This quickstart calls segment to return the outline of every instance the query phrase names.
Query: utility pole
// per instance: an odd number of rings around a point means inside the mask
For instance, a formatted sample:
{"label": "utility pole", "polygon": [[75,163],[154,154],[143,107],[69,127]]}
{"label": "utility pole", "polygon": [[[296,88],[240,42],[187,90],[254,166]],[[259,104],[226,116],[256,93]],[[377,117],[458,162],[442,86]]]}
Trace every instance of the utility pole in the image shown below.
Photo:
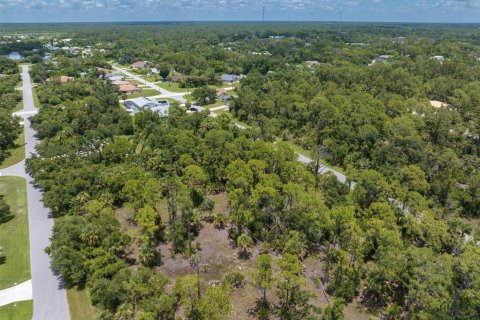
{"label": "utility pole", "polygon": [[262,9],[262,24],[265,24],[265,6],[263,6]]}

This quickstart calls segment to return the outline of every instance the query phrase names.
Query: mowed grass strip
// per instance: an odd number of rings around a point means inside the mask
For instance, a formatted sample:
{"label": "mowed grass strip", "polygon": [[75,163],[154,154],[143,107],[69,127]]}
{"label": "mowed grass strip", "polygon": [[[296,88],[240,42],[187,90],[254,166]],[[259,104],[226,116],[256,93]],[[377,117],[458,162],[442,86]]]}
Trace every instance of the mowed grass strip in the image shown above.
{"label": "mowed grass strip", "polygon": [[71,320],[92,320],[96,319],[96,315],[95,308],[92,306],[90,298],[88,294],[87,289],[79,290],[75,288],[67,289],[67,296]]}
{"label": "mowed grass strip", "polygon": [[18,163],[24,159],[25,159],[25,153],[24,132],[23,129],[21,133],[19,136],[15,141],[15,148],[10,150],[10,156],[3,161],[0,165],[0,169],[3,169],[11,166]]}
{"label": "mowed grass strip", "polygon": [[23,301],[17,302],[0,307],[0,319],[5,320],[31,320],[33,315],[33,300],[29,300],[27,301]]}
{"label": "mowed grass strip", "polygon": [[3,249],[4,261],[0,261],[0,290],[10,287],[23,282],[31,278],[30,271],[29,238],[26,186],[26,180],[19,177],[0,177],[0,194],[5,196],[5,200],[9,205],[14,215],[13,219],[0,224],[0,245]]}

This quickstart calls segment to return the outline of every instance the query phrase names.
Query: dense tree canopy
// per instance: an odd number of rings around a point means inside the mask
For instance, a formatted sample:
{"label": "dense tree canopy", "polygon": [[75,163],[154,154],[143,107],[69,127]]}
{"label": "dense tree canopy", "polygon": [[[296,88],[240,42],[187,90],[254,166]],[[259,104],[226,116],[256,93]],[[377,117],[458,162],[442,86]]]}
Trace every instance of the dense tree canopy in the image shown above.
{"label": "dense tree canopy", "polygon": [[[56,63],[39,63],[32,68],[33,79],[41,83],[37,89],[42,109],[30,120],[41,139],[37,155],[27,160],[27,168],[44,192],[44,202],[59,219],[54,228],[51,245],[47,250],[68,286],[86,287],[102,319],[226,319],[235,307],[235,290],[250,286],[258,289],[258,304],[249,306],[259,319],[310,319],[342,319],[345,305],[361,303],[373,317],[389,319],[477,319],[480,315],[479,249],[474,228],[480,211],[479,136],[480,70],[476,56],[480,39],[471,28],[422,26],[414,31],[407,26],[363,26],[281,25],[256,25],[144,26],[131,34],[132,26],[98,26],[94,35],[81,27],[70,30],[75,45],[103,45],[105,53],[85,58],[56,53]],[[140,59],[195,77],[215,78],[223,72],[245,73],[228,112],[210,118],[208,111],[188,113],[181,107],[172,107],[167,118],[145,110],[130,116],[119,104],[118,93],[110,83],[100,79],[97,67],[108,67],[107,58],[127,64]],[[204,278],[200,261],[199,234],[210,224],[225,232],[226,246],[233,246],[249,271],[220,277],[217,282]],[[167,276],[158,271],[164,262],[161,249],[166,246],[174,258],[187,257],[192,273]],[[315,175],[321,161],[328,161],[347,173],[349,184],[341,184],[333,174]],[[297,146],[311,152],[314,162],[308,166],[297,161]],[[45,79],[61,75],[74,76],[76,81],[55,84]],[[213,93],[207,86],[196,90],[194,99],[204,100]],[[213,214],[216,195],[224,197],[226,210]],[[369,63],[381,54],[389,54],[387,63]],[[429,101],[442,101],[448,105],[436,109]],[[248,123],[244,130],[235,125],[237,119]],[[430,58],[435,55],[445,55],[443,63]],[[328,297],[320,309],[318,296]],[[127,211],[133,213],[128,221],[121,215]],[[305,61],[318,60],[311,67]]]}

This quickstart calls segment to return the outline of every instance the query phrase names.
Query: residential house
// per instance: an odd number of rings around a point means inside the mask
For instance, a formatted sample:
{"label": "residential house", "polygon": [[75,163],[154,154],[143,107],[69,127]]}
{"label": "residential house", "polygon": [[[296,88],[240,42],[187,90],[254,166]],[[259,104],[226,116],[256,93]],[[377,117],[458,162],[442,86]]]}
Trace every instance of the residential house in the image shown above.
{"label": "residential house", "polygon": [[125,94],[129,94],[136,93],[140,92],[140,90],[136,85],[130,84],[122,84],[118,86],[120,92]]}
{"label": "residential house", "polygon": [[444,102],[433,100],[428,102],[430,103],[430,105],[435,108],[444,108],[448,107],[448,104]]}
{"label": "residential house", "polygon": [[57,78],[48,78],[47,80],[48,82],[53,81],[59,81],[61,83],[65,83],[74,81],[74,79],[75,78],[63,75]]}
{"label": "residential house", "polygon": [[110,82],[112,83],[112,84],[117,86],[122,85],[130,84],[130,82],[122,80],[115,80]]}
{"label": "residential house", "polygon": [[142,69],[146,67],[146,62],[144,61],[139,61],[135,62],[131,65],[133,68]]}
{"label": "residential house", "polygon": [[108,73],[103,76],[104,79],[111,81],[120,81],[124,80],[124,76],[112,73]]}
{"label": "residential house", "polygon": [[226,93],[225,89],[218,89],[217,88],[216,93],[217,100],[220,100],[226,102],[226,101],[230,100],[230,95]]}
{"label": "residential house", "polygon": [[439,62],[443,62],[445,60],[444,56],[437,55],[430,58],[434,60],[435,60]]}
{"label": "residential house", "polygon": [[380,55],[380,56],[372,60],[372,61],[369,65],[369,66],[373,65],[377,63],[381,63],[386,64],[391,56],[389,55]]}
{"label": "residential house", "polygon": [[317,65],[320,65],[320,62],[315,60],[309,60],[305,62],[307,66],[307,67],[312,68]]}
{"label": "residential house", "polygon": [[141,110],[150,110],[157,113],[163,117],[168,115],[169,104],[167,100],[159,100],[159,101],[143,97],[133,99],[129,99],[125,101],[125,107],[129,113],[133,114]]}
{"label": "residential house", "polygon": [[241,78],[241,76],[232,74],[222,74],[221,79],[223,82],[232,83],[240,80]]}

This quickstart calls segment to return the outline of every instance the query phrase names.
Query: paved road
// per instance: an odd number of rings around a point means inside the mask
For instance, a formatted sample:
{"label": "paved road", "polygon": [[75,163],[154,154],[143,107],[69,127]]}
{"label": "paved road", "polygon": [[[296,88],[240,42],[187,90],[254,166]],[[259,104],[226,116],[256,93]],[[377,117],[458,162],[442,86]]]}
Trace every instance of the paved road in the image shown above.
{"label": "paved road", "polygon": [[[24,161],[1,171],[2,175],[13,175],[23,177],[27,180],[27,191],[29,226],[30,248],[30,257],[33,293],[33,320],[66,320],[70,319],[66,294],[61,278],[59,275],[53,273],[50,268],[50,259],[44,250],[50,243],[50,238],[53,225],[53,219],[50,212],[43,204],[41,191],[32,185],[32,178],[25,173],[24,165]],[[25,143],[25,151],[27,156],[35,152],[35,147],[39,142],[35,135],[35,131],[31,128],[28,117],[37,112],[34,103],[31,86],[28,66],[23,66],[22,74],[23,86],[23,99],[24,109],[15,114],[24,117]]]}

